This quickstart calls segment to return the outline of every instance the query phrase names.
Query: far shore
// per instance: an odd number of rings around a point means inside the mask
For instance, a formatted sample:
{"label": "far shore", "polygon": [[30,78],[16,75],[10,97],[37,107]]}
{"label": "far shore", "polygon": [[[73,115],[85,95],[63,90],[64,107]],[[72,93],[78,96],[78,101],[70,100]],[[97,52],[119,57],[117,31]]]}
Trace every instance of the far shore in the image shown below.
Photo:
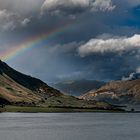
{"label": "far shore", "polygon": [[5,106],[5,107],[0,109],[1,112],[8,112],[19,113],[17,112],[24,113],[72,113],[76,112],[74,113],[79,112],[83,113],[86,112],[84,113],[88,112],[103,113],[140,113],[139,111],[126,111],[120,108],[112,109],[103,109],[87,108],[76,108],[72,107],[74,108],[70,107],[72,108],[64,107],[38,107],[22,106],[17,106],[7,105],[9,106]]}

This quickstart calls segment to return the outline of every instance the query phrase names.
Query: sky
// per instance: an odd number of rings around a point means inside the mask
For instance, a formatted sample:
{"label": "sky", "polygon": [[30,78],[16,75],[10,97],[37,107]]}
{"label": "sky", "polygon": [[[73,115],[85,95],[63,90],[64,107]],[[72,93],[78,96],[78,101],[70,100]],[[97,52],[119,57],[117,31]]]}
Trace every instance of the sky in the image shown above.
{"label": "sky", "polygon": [[[140,0],[66,0],[0,0],[0,58],[15,69],[24,73],[41,79],[49,83],[66,80],[89,79],[106,81],[124,79],[133,73],[140,73]],[[12,51],[12,55],[10,55]]]}

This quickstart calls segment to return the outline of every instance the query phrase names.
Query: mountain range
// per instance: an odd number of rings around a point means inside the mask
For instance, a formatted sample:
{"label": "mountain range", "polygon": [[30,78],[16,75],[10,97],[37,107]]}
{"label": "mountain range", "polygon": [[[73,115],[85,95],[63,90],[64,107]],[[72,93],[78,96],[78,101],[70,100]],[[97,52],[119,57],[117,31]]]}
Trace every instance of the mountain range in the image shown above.
{"label": "mountain range", "polygon": [[112,105],[109,104],[104,102],[88,101],[71,96],[65,95],[58,90],[55,89],[49,86],[44,82],[38,79],[21,73],[15,70],[9,66],[5,63],[1,61],[0,62],[0,104],[10,105],[23,106],[32,106],[51,107],[62,107],[91,108],[104,108],[108,109],[112,108]]}

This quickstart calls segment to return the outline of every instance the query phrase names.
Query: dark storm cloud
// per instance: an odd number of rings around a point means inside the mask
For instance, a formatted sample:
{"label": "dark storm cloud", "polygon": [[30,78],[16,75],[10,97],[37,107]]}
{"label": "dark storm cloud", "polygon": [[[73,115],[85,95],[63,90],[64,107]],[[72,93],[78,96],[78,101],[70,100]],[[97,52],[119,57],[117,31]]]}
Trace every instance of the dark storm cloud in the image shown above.
{"label": "dark storm cloud", "polygon": [[[105,80],[120,79],[124,76],[136,71],[140,64],[139,61],[139,49],[134,49],[139,42],[135,41],[136,37],[135,34],[140,34],[139,6],[140,4],[139,0],[131,1],[133,0],[92,0],[56,0],[55,5],[53,0],[7,0],[0,0],[0,29],[7,29],[7,31],[3,30],[3,33],[0,33],[0,50],[16,45],[33,36],[37,36],[41,33],[46,33],[55,28],[55,29],[62,28],[65,24],[69,24],[69,27],[63,32],[60,31],[59,35],[55,36],[48,41],[48,40],[41,42],[38,47],[19,55],[14,59],[7,61],[10,65],[18,70],[47,81],[53,81],[61,79],[76,79],[80,78]],[[79,53],[77,52],[78,48],[80,49]],[[36,59],[36,63],[31,63],[35,61]]]}

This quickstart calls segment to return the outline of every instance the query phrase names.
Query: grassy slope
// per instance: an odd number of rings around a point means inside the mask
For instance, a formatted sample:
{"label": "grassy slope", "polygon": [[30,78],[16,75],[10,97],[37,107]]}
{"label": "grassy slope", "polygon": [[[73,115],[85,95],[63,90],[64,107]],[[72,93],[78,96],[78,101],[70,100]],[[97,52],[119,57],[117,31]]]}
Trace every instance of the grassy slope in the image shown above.
{"label": "grassy slope", "polygon": [[4,74],[5,75],[0,75],[0,97],[5,99],[12,103],[21,102],[30,103],[34,102],[36,103],[40,101],[41,99],[40,97],[36,95],[30,90],[17,83],[11,79],[11,78]]}

